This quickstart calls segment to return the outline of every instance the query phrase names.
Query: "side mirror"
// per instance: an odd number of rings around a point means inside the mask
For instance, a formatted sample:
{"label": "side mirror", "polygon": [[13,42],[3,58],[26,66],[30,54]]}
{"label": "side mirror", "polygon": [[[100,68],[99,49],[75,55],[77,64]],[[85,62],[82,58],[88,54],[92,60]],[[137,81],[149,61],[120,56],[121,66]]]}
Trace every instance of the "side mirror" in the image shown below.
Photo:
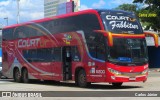
{"label": "side mirror", "polygon": [[158,41],[159,43],[158,39],[158,35],[154,33],[150,32],[144,32],[145,36],[149,35],[150,36],[154,38],[155,47],[158,47],[159,46]]}

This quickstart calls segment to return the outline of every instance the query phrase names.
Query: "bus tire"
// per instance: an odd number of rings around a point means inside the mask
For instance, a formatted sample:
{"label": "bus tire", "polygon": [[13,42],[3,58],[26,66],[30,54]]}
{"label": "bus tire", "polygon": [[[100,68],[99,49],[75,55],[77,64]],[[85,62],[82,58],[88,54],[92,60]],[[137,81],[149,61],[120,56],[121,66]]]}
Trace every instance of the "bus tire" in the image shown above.
{"label": "bus tire", "polygon": [[91,83],[87,82],[86,75],[86,74],[84,70],[80,70],[78,74],[78,77],[77,82],[78,86],[82,87],[86,87]]}
{"label": "bus tire", "polygon": [[119,83],[112,83],[112,86],[115,87],[121,87],[123,83],[121,82],[117,82]]}
{"label": "bus tire", "polygon": [[24,83],[29,83],[28,72],[27,68],[26,70],[25,68],[22,72],[22,79]]}
{"label": "bus tire", "polygon": [[14,71],[14,81],[17,82],[21,82],[21,77],[20,72],[18,68],[17,67]]}
{"label": "bus tire", "polygon": [[0,72],[0,80],[2,78],[2,74]]}

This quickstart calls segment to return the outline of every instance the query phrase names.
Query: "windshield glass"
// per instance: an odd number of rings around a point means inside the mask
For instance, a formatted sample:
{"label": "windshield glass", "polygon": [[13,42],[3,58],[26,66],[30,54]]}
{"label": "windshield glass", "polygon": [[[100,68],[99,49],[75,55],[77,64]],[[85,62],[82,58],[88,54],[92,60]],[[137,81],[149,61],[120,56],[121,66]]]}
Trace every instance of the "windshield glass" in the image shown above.
{"label": "windshield glass", "polygon": [[109,50],[108,60],[112,62],[124,64],[139,64],[141,65],[147,63],[148,61],[147,51],[145,39],[126,39],[118,38],[114,38],[113,43],[114,43],[113,47],[110,47]]}
{"label": "windshield glass", "polygon": [[104,12],[101,12],[101,14],[106,30],[113,33],[121,33],[136,34],[142,34],[143,32],[141,26],[134,13],[122,11],[116,11],[112,10],[108,11],[108,10]]}

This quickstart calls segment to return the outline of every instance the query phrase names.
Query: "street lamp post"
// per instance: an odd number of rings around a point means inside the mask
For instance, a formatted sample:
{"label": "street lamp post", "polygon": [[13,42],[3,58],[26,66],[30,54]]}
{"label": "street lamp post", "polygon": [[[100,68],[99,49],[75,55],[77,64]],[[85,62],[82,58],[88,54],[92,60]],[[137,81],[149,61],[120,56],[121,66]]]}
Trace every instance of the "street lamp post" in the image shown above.
{"label": "street lamp post", "polygon": [[19,16],[20,18],[19,9],[19,1],[21,0],[17,0],[17,25],[19,22]]}
{"label": "street lamp post", "polygon": [[8,27],[8,17],[3,18],[6,20],[6,24]]}

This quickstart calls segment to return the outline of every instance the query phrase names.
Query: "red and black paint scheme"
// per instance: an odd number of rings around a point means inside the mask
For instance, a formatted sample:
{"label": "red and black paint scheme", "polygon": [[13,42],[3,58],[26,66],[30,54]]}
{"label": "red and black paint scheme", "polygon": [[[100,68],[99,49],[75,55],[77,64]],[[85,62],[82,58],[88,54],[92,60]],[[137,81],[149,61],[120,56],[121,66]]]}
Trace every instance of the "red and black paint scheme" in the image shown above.
{"label": "red and black paint scheme", "polygon": [[[71,80],[75,81],[78,85],[82,87],[86,87],[89,83],[96,82],[106,82],[111,83],[116,86],[120,86],[124,82],[136,82],[141,81],[145,82],[147,80],[148,72],[148,65],[147,48],[145,39],[145,35],[142,30],[141,26],[134,15],[131,13],[122,11],[102,10],[87,10],[59,16],[48,18],[38,20],[6,27],[3,30],[3,39],[2,43],[3,59],[3,73],[6,77],[11,78],[18,82],[22,81],[25,82],[29,82],[29,79],[51,80],[60,81],[64,81]],[[157,39],[155,35],[155,43]]]}

